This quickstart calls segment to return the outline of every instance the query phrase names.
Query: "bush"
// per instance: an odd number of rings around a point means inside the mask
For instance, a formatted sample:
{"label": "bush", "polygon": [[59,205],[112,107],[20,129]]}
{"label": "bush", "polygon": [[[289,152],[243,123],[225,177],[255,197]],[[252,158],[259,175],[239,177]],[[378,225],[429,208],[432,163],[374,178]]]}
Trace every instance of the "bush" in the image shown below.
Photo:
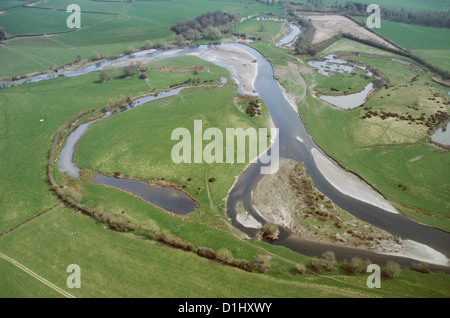
{"label": "bush", "polygon": [[156,239],[161,235],[161,231],[159,227],[155,221],[150,219],[144,227],[144,229],[148,231],[148,236],[153,239]]}
{"label": "bush", "polygon": [[234,259],[233,263],[232,265],[236,267],[244,270],[248,272],[253,272],[254,270],[252,265],[249,261],[241,259]]}
{"label": "bush", "polygon": [[128,48],[127,46],[126,54],[130,54],[129,55],[135,52],[136,51],[134,47],[133,46],[129,46]]}
{"label": "bush", "polygon": [[398,276],[401,272],[400,266],[399,264],[392,261],[388,261],[386,264],[386,267],[382,268],[382,275],[387,278],[393,278]]}
{"label": "bush", "polygon": [[93,61],[97,61],[101,59],[101,56],[98,52],[94,51],[92,56],[91,59]]}
{"label": "bush", "polygon": [[369,259],[365,261],[360,258],[356,257],[353,257],[350,262],[351,263],[346,263],[342,264],[341,268],[346,272],[349,274],[365,273],[368,265],[372,263]]}
{"label": "bush", "polygon": [[295,273],[299,275],[304,275],[306,272],[306,266],[302,263],[298,263],[297,265],[296,263],[295,269]]}
{"label": "bush", "polygon": [[136,67],[133,65],[127,65],[129,66],[125,66],[122,70],[123,72],[123,76],[126,77],[130,77],[134,75],[136,71]]}
{"label": "bush", "polygon": [[323,270],[332,270],[336,268],[336,262],[335,255],[333,251],[328,251],[324,253],[323,253],[321,257],[322,258],[314,258],[311,260],[310,267],[314,270],[319,273]]}
{"label": "bush", "polygon": [[422,273],[430,273],[429,269],[427,264],[421,263],[417,263],[415,262],[411,264],[410,269],[414,271],[416,271]]}
{"label": "bush", "polygon": [[110,228],[115,231],[122,232],[127,232],[128,229],[127,228],[124,224],[118,221],[112,221],[110,224]]}
{"label": "bush", "polygon": [[203,247],[199,247],[197,250],[197,254],[200,256],[213,260],[215,260],[217,257],[215,251],[209,248]]}
{"label": "bush", "polygon": [[144,48],[148,50],[153,48],[153,43],[151,41],[147,40],[146,39],[144,46]]}
{"label": "bush", "polygon": [[228,249],[224,248],[220,249],[219,249],[217,253],[217,259],[223,262],[228,264],[232,264],[234,259],[232,254]]}
{"label": "bush", "polygon": [[279,229],[277,225],[272,223],[271,223],[268,222],[263,225],[262,230],[264,234],[264,235],[273,240],[277,239],[279,234]]}
{"label": "bush", "polygon": [[253,262],[253,266],[258,272],[263,273],[267,272],[271,267],[270,256],[266,255],[259,255]]}
{"label": "bush", "polygon": [[108,74],[105,72],[100,72],[99,77],[100,82],[102,83],[106,82],[106,81],[108,78]]}

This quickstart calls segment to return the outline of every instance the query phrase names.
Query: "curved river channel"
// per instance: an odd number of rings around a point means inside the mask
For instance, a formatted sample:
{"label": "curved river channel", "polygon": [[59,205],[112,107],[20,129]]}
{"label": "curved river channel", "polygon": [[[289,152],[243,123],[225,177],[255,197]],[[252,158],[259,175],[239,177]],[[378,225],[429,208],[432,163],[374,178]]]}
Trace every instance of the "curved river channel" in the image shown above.
{"label": "curved river channel", "polygon": [[[450,268],[442,260],[443,256],[448,259],[450,255],[450,234],[442,231],[415,223],[399,213],[393,213],[386,200],[387,208],[363,199],[336,186],[336,180],[331,180],[320,170],[316,156],[319,156],[329,161],[333,169],[337,169],[343,174],[355,176],[339,167],[336,162],[325,154],[315,143],[304,127],[300,117],[294,110],[284,95],[274,76],[272,65],[257,51],[245,45],[236,43],[225,43],[246,51],[256,59],[258,71],[254,86],[259,97],[264,100],[269,110],[274,126],[279,129],[279,152],[280,160],[284,158],[291,159],[304,163],[308,174],[312,179],[317,189],[327,196],[336,204],[358,218],[405,240],[410,240],[427,246],[432,252],[441,255],[441,262],[437,265],[431,265],[430,268],[450,273]],[[369,251],[314,242],[291,236],[288,231],[282,229],[280,237],[274,244],[282,245],[302,254],[310,256],[318,256],[329,249],[334,251],[338,260],[349,259],[354,256],[369,258],[372,262],[383,265],[389,260],[394,260],[404,266],[410,266],[411,258],[379,254]],[[230,191],[227,201],[227,213],[233,224],[252,238],[256,233],[258,229],[246,227],[237,221],[236,205],[240,202],[246,211],[259,222],[264,223],[264,219],[258,214],[253,205],[252,193],[261,178],[260,169],[263,165],[259,160],[247,166]],[[202,58],[202,53],[209,51],[212,46],[202,45],[197,47],[179,48],[166,51],[158,50],[154,52],[121,57],[117,59],[105,60],[85,68],[64,73],[64,76],[77,76],[101,69],[116,61],[146,57],[164,58],[195,54]],[[77,166],[73,162],[73,153],[76,144],[92,122],[82,131],[71,133],[76,135],[72,141],[67,143],[63,151],[70,154],[60,156],[59,166],[61,171],[67,172],[71,169],[70,165]],[[114,184],[114,177],[104,178],[98,174],[93,182],[134,192]],[[239,74],[235,74],[227,67],[241,88],[243,83],[239,78]],[[135,107],[152,100],[145,99],[136,101]],[[214,61],[210,61],[225,68],[226,66]],[[181,89],[168,95],[178,94]],[[359,180],[366,188],[371,187]]]}

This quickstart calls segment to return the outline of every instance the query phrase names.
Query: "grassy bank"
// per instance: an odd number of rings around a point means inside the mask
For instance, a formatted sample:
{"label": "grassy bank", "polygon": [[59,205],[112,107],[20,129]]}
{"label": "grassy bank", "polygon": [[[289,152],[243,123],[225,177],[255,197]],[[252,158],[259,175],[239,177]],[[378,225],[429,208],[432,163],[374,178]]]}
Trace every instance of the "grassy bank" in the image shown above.
{"label": "grassy bank", "polygon": [[[448,151],[441,150],[428,143],[428,136],[435,128],[429,127],[429,117],[440,112],[448,112],[448,100],[445,89],[431,81],[427,72],[392,61],[359,57],[348,57],[373,67],[386,76],[390,82],[388,87],[377,92],[364,106],[351,111],[344,111],[326,105],[309,95],[300,109],[302,118],[311,134],[320,146],[345,167],[357,173],[380,191],[407,215],[416,220],[446,230],[450,230],[448,207],[449,198],[447,189],[450,176],[447,168],[450,159]],[[317,76],[307,76],[309,84],[316,81]]]}
{"label": "grassy bank", "polygon": [[[424,275],[403,270],[400,276],[392,280],[382,279],[381,289],[367,289],[366,284],[366,275],[345,276],[337,272],[326,273],[322,276],[308,274],[304,276],[296,276],[289,273],[289,268],[294,268],[293,264],[286,263],[283,259],[288,258],[299,260],[297,254],[279,247],[270,246],[271,252],[279,251],[272,255],[272,263],[285,264],[283,272],[275,271],[264,274],[250,273],[201,258],[194,254],[171,248],[164,245],[129,234],[120,233],[105,229],[103,224],[97,224],[90,218],[67,208],[59,208],[30,223],[0,239],[1,251],[59,287],[78,297],[289,297],[448,297],[448,276],[436,274]],[[26,292],[28,296],[39,297],[59,296],[54,291],[1,260],[0,266],[17,278],[22,278],[30,283]],[[67,274],[66,269],[69,264],[79,264],[81,271],[81,289],[69,289],[66,285]],[[24,296],[23,281],[9,279],[4,285],[2,280],[0,295],[5,296],[15,295]],[[180,266],[180,259],[184,260]]]}

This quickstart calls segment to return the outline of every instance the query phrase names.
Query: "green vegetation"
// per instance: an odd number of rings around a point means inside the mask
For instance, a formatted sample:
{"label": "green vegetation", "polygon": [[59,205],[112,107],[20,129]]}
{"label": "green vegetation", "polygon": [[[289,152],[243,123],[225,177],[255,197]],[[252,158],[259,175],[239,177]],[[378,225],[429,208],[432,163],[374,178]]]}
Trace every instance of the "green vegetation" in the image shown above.
{"label": "green vegetation", "polygon": [[[0,237],[0,251],[61,288],[66,289],[67,265],[79,264],[82,272],[82,289],[66,290],[77,297],[449,297],[449,275],[434,274],[422,275],[428,270],[424,264],[413,264],[410,272],[387,263],[383,273],[394,279],[383,278],[380,291],[366,288],[365,261],[353,259],[347,266],[337,263],[331,252],[318,259],[311,259],[285,248],[246,238],[226,220],[224,200],[237,175],[241,173],[247,163],[228,165],[174,165],[169,152],[176,142],[169,139],[173,128],[186,127],[192,132],[194,119],[202,120],[205,127],[267,127],[268,110],[259,100],[241,101],[227,70],[192,56],[153,61],[149,64],[114,65],[104,70],[73,78],[59,78],[0,90],[0,207],[0,234],[43,211],[47,212]],[[430,128],[405,122],[393,123],[378,116],[367,117],[369,111],[385,111],[407,116],[405,112],[430,118],[444,105],[446,90],[429,81],[429,74],[394,62],[362,58],[358,60],[378,69],[389,78],[391,86],[375,95],[366,109],[344,112],[325,106],[309,94],[300,110],[307,127],[320,144],[348,168],[359,173],[383,193],[387,193],[401,211],[417,220],[446,229],[450,228],[447,207],[448,153],[430,146],[426,139]],[[177,38],[169,29],[180,20],[188,20],[219,9],[244,16],[266,13],[283,14],[282,5],[234,0],[225,1],[184,0],[158,1],[108,2],[79,0],[82,10],[107,13],[83,13],[82,30],[53,36],[9,39],[0,43],[0,76],[13,76],[45,70],[75,61],[86,63],[104,56],[119,55],[143,48],[166,47]],[[178,95],[115,115],[92,126],[80,144],[74,160],[84,169],[79,181],[58,173],[57,165],[53,165],[56,183],[66,186],[61,191],[95,213],[92,218],[71,207],[62,204],[48,182],[47,171],[52,142],[59,129],[76,114],[87,113],[77,124],[99,115],[105,108],[146,95],[155,94],[185,85],[195,86]],[[187,216],[174,216],[122,191],[87,182],[95,172],[104,172],[118,176],[170,182],[182,188],[201,203],[199,209]],[[257,39],[251,45],[268,57],[287,90],[301,96],[304,90],[299,69],[306,66],[292,52],[272,46],[283,35],[283,23],[271,21],[264,22],[248,19],[231,32]],[[0,16],[0,24],[8,34],[64,32],[67,13],[63,11],[70,0],[47,0],[38,5],[57,11],[34,8],[19,8],[8,10]],[[58,293],[0,257],[0,297],[62,297]],[[333,79],[317,79],[316,88],[324,92],[332,85],[340,90],[363,87],[366,79],[358,75],[340,76]],[[375,49],[342,38],[326,50],[350,46],[364,52],[379,52]],[[245,111],[247,105],[257,106],[261,116],[252,117]],[[205,29],[206,42],[219,37],[216,29]],[[24,3],[14,0],[6,0],[0,6],[4,8]],[[398,5],[419,6],[417,2],[399,1]],[[304,74],[310,85],[315,81],[312,74]],[[224,87],[219,87],[221,76],[229,81]],[[424,92],[417,101],[412,99],[421,88]],[[396,56],[391,53],[380,51],[386,56]],[[386,137],[380,131],[393,134]]]}
{"label": "green vegetation", "polygon": [[336,73],[331,76],[326,76],[321,74],[317,74],[316,79],[317,84],[314,88],[316,92],[326,95],[342,95],[355,93],[361,91],[371,80],[371,78],[367,76],[365,72],[361,70],[356,70],[355,72],[348,74]]}
{"label": "green vegetation", "polygon": [[450,41],[448,41],[450,34],[450,29],[436,28],[427,27],[394,22],[384,21],[380,29],[376,29],[377,32],[416,54],[423,58],[430,63],[450,72],[450,60],[447,58],[450,53]]}
{"label": "green vegetation", "polygon": [[[380,3],[376,3],[383,9],[379,11],[382,19],[387,20],[421,25],[450,28],[450,16],[448,12],[436,11],[432,11],[428,8],[424,10],[411,10],[403,8],[398,9],[399,4],[395,6],[384,6]],[[285,8],[288,13],[292,13],[296,11],[305,12],[335,13],[354,16],[370,16],[366,11],[369,3],[364,3],[353,1],[344,1],[345,4],[340,1],[334,1],[333,4],[328,4],[321,0],[307,0],[306,3],[294,3],[292,2],[285,5]]]}
{"label": "green vegetation", "polygon": [[[450,176],[446,167],[450,159],[448,151],[440,150],[428,143],[428,135],[437,127],[429,120],[441,112],[448,112],[448,101],[446,90],[430,80],[428,73],[393,61],[352,56],[347,58],[357,60],[378,70],[390,80],[389,87],[378,90],[364,106],[351,111],[343,111],[327,106],[310,95],[300,109],[301,116],[309,131],[320,146],[345,167],[361,176],[393,202],[403,213],[416,220],[446,230],[450,229],[449,217],[447,205],[449,198],[447,189]],[[308,76],[309,83],[313,82],[312,76]],[[376,110],[377,115],[372,116]]]}
{"label": "green vegetation", "polygon": [[[83,59],[90,59],[94,50],[105,56],[112,56],[123,54],[127,47],[132,46],[137,49],[144,46],[147,39],[155,43],[161,42],[166,43],[175,40],[175,36],[170,29],[177,21],[191,19],[205,13],[220,9],[224,11],[238,12],[245,16],[263,12],[272,12],[279,15],[283,12],[281,5],[269,5],[258,3],[245,6],[241,3],[208,1],[200,0],[175,0],[171,1],[135,1],[130,3],[126,2],[90,2],[97,7],[92,10],[104,12],[121,12],[120,17],[115,19],[110,15],[94,15],[106,20],[100,23],[68,33],[47,37],[19,38],[0,43],[0,54],[2,58],[0,62],[0,76],[15,76],[48,69],[52,67],[57,67],[76,60],[78,55]],[[66,22],[68,13],[57,11],[48,11],[49,14],[61,15],[60,20],[49,16],[39,28],[49,27],[42,32],[55,31],[67,31]],[[8,18],[8,14],[0,15],[0,25],[10,34],[9,25],[13,28],[26,28],[33,31],[35,27],[35,15],[21,24],[24,26],[16,26],[14,19]],[[34,10],[38,13],[47,11],[27,8],[18,8],[18,13],[22,15],[21,10]],[[58,2],[50,1],[48,6],[59,6]],[[87,18],[92,14],[82,13]],[[82,26],[86,25],[82,18]],[[11,22],[6,25],[4,21]]]}
{"label": "green vegetation", "polygon": [[[340,297],[449,297],[448,292],[449,276],[436,274],[424,275],[416,272],[402,271],[400,276],[393,279],[382,279],[382,288],[378,290],[366,288],[366,275],[345,276],[337,271],[324,273],[321,277],[307,273],[298,277],[290,274],[289,270],[294,270],[295,264],[283,261],[284,256],[302,262],[297,254],[281,247],[269,246],[274,250],[280,250],[280,255],[271,254],[271,269],[265,274],[251,273],[200,257],[192,253],[169,247],[160,243],[130,234],[114,232],[95,222],[91,218],[65,207],[55,209],[47,214],[5,236],[0,238],[1,251],[59,287],[78,297]],[[6,284],[0,286],[0,295],[5,296],[17,295],[21,296],[59,297],[57,293],[1,259],[0,266],[17,279],[7,278]],[[82,275],[82,288],[69,290],[66,288],[67,268],[71,264],[79,264]],[[24,281],[28,282],[27,291],[23,291]],[[178,264],[183,259],[183,267]]]}
{"label": "green vegetation", "polygon": [[[233,99],[236,94],[236,89],[231,87],[198,90],[192,90],[184,92],[179,96],[154,102],[106,119],[92,126],[80,142],[75,157],[75,162],[81,167],[104,173],[111,174],[115,171],[121,171],[124,176],[134,177],[142,179],[164,179],[182,186],[187,185],[186,191],[203,203],[199,209],[206,211],[213,211],[223,204],[223,199],[234,182],[235,178],[245,167],[246,163],[224,164],[175,164],[171,158],[171,150],[177,141],[171,141],[171,134],[174,129],[180,127],[186,127],[194,135],[194,120],[202,120],[204,130],[211,126],[220,129],[225,137],[225,129],[229,127],[240,127],[244,129],[255,126],[263,128],[267,120],[267,110],[263,109],[263,117],[252,117],[240,111],[233,103]],[[215,178],[215,183],[206,182],[210,178]],[[224,154],[228,151],[224,141]],[[90,149],[98,149],[94,154]],[[211,106],[211,100],[217,101]],[[189,178],[193,179],[189,182],[185,181]],[[154,139],[150,136],[160,136]]]}
{"label": "green vegetation", "polygon": [[[380,7],[384,8],[403,9],[422,11],[424,10],[443,11],[448,11],[448,2],[445,0],[431,0],[427,1],[419,0],[398,0],[394,1],[388,0],[378,0],[377,3]],[[350,2],[359,3],[367,5],[374,3],[370,0],[340,0],[338,1],[344,5]],[[331,6],[336,4],[336,0],[322,0],[323,4]],[[294,0],[291,2],[299,2],[306,3],[308,0]]]}

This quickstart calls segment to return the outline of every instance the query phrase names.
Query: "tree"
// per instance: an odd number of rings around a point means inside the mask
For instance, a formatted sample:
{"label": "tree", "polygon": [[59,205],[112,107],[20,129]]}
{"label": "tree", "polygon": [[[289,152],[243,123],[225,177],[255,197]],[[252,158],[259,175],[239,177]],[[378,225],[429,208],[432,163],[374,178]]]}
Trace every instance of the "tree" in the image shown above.
{"label": "tree", "polygon": [[96,51],[94,51],[91,59],[93,61],[97,61],[101,59],[101,55]]}
{"label": "tree", "polygon": [[263,225],[262,230],[267,237],[274,240],[278,238],[279,232],[278,226],[275,224],[267,222]]}
{"label": "tree", "polygon": [[333,7],[338,8],[342,8],[343,6],[342,2],[338,0],[336,0],[333,6]]}
{"label": "tree", "polygon": [[258,272],[263,273],[267,272],[271,267],[270,256],[266,255],[258,255],[253,262],[253,265]]}
{"label": "tree", "polygon": [[153,48],[153,43],[151,41],[147,40],[146,39],[144,47],[148,50]]}
{"label": "tree", "polygon": [[7,38],[7,34],[5,30],[1,25],[0,28],[0,40],[5,40]]}
{"label": "tree", "polygon": [[261,23],[259,27],[259,31],[258,29],[259,32],[264,32],[265,30],[265,24],[263,23]]}
{"label": "tree", "polygon": [[184,33],[186,39],[190,41],[195,41],[199,40],[201,36],[199,31],[198,31],[194,29],[189,29],[188,31]]}
{"label": "tree", "polygon": [[387,278],[392,278],[396,277],[401,273],[400,266],[399,264],[392,261],[388,261],[386,264],[386,268],[385,266],[382,270],[382,275]]}
{"label": "tree", "polygon": [[216,28],[211,26],[212,27],[208,27],[204,32],[204,34],[205,38],[209,39],[216,40],[222,37],[222,34],[220,30]]}
{"label": "tree", "polygon": [[136,51],[134,47],[133,46],[129,46],[126,51],[126,53],[130,55],[131,54],[135,52]]}
{"label": "tree", "polygon": [[126,77],[130,77],[134,75],[136,71],[136,67],[133,65],[127,65],[129,66],[125,66],[122,70],[123,72],[123,76]]}
{"label": "tree", "polygon": [[108,78],[108,74],[105,72],[100,72],[99,77],[101,83],[107,82],[106,81]]}

